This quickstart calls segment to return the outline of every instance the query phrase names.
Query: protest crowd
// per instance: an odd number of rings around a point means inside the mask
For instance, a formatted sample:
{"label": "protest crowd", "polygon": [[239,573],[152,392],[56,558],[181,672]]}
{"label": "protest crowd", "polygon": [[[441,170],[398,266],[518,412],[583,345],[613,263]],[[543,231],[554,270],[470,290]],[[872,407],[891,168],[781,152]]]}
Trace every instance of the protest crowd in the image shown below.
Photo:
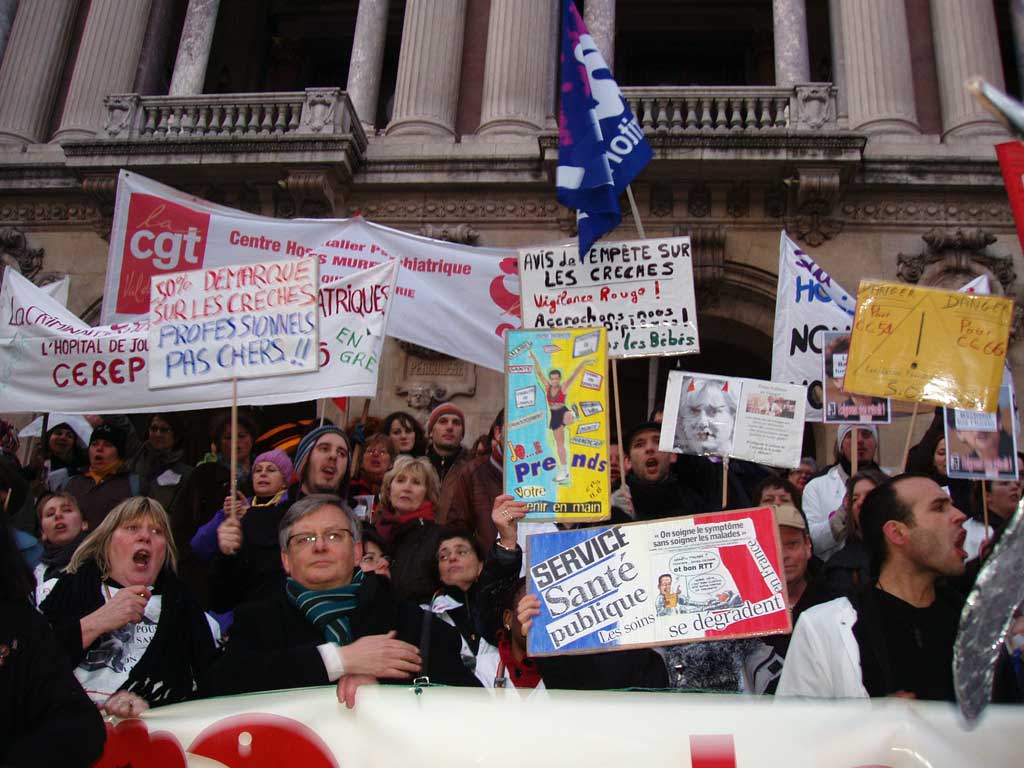
{"label": "protest crowd", "polygon": [[[700,354],[692,243],[688,235],[647,239],[635,210],[639,241],[598,243],[621,222],[618,199],[655,154],[571,1],[563,6],[557,198],[575,213],[575,243],[481,250],[404,233],[366,221],[265,217],[202,201],[126,170],[120,173],[101,326],[90,326],[13,268],[3,274],[0,412],[43,413],[36,440],[0,419],[0,765],[93,765],[113,730],[102,718],[128,722],[167,705],[246,694],[333,685],[339,705],[356,710],[370,685],[507,689],[526,697],[539,690],[684,692],[817,700],[888,698],[957,702],[954,662],[967,597],[1012,534],[1024,487],[1007,353],[1013,302],[974,285],[963,296],[927,287],[867,280],[848,294],[782,231],[775,340],[770,381],[671,370],[667,390],[646,389],[662,401],[644,420],[610,426],[620,415],[617,358]],[[469,435],[457,395],[429,396],[422,411],[324,418],[325,399],[379,394],[378,367],[385,335],[503,372],[507,392],[485,435]],[[1024,618],[1018,605],[997,651],[989,702],[1024,701]],[[904,455],[882,467],[880,440],[902,440],[890,413],[897,398],[914,405]],[[824,465],[805,453],[805,425],[820,421],[838,426]],[[196,270],[140,263],[172,241]],[[282,418],[269,406],[311,401],[319,416]],[[158,231],[167,209],[185,218],[188,233]],[[911,445],[917,414],[940,402],[926,431]],[[471,322],[473,300],[487,293],[492,320]],[[444,325],[416,307],[416,293],[444,309]],[[868,358],[893,391],[864,386]],[[924,316],[964,329],[955,345]],[[737,96],[729,131],[742,129]],[[868,310],[885,320],[857,323]]]}
{"label": "protest crowd", "polygon": [[[103,743],[99,710],[126,718],[160,705],[225,694],[336,684],[338,699],[352,708],[361,685],[426,680],[444,685],[587,690],[641,688],[832,698],[893,696],[953,700],[951,660],[963,596],[1021,498],[1019,481],[987,482],[990,528],[983,530],[975,483],[946,478],[941,430],[933,426],[911,450],[906,473],[891,478],[877,465],[878,428],[840,427],[831,466],[819,467],[810,457],[789,473],[735,460],[728,477],[728,509],[774,506],[794,633],[577,656],[529,658],[524,637],[540,607],[522,577],[525,535],[557,529],[553,523],[521,523],[527,504],[502,493],[503,413],[472,452],[465,447],[464,416],[458,405],[443,402],[422,425],[410,412],[344,425],[321,422],[262,424],[242,409],[235,437],[238,492],[229,496],[230,422],[227,412],[210,424],[211,452],[201,458],[185,454],[186,432],[202,427],[186,413],[157,413],[135,418],[90,416],[86,440],[80,424],[50,423],[33,458],[21,466],[16,431],[4,422],[0,488],[8,515],[3,545],[3,624],[20,626],[34,639],[33,660],[8,694],[4,742],[8,761],[30,754],[42,764],[57,731],[63,760],[72,741],[87,761]],[[723,464],[707,457],[659,450],[661,408],[618,440],[626,474],[613,473],[612,523],[674,518],[720,510]],[[995,701],[1020,700],[1020,651],[1008,648],[999,667]],[[665,587],[659,605],[673,598]]]}

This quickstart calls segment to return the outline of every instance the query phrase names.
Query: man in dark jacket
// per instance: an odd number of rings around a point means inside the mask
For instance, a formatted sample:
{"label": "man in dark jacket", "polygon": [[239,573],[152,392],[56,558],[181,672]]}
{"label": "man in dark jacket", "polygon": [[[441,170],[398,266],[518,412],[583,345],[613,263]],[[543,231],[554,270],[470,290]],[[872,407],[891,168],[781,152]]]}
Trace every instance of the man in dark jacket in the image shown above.
{"label": "man in dark jacket", "polygon": [[675,454],[659,450],[661,425],[656,422],[643,422],[635,427],[628,435],[624,447],[629,451],[625,463],[627,471],[625,484],[612,498],[613,505],[621,508],[631,517],[638,521],[675,517],[710,511],[714,511],[717,507],[709,505],[695,492],[681,483],[679,479],[670,469],[676,458]]}
{"label": "man in dark jacket", "polygon": [[282,520],[280,529],[281,559],[288,578],[284,586],[261,602],[242,605],[236,611],[227,651],[212,673],[213,688],[218,695],[338,683],[338,699],[353,707],[357,687],[380,680],[408,680],[422,674],[434,682],[456,685],[477,685],[475,677],[464,667],[460,655],[461,643],[457,631],[410,604],[399,602],[387,579],[357,569],[362,552],[360,527],[352,511],[339,497],[317,493],[294,503]]}

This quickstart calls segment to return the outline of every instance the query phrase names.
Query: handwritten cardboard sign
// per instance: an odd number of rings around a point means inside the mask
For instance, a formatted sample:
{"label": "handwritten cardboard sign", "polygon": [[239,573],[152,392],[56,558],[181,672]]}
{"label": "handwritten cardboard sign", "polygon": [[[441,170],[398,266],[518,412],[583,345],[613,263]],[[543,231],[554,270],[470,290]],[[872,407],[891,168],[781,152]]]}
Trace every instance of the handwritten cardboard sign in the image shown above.
{"label": "handwritten cardboard sign", "polygon": [[318,262],[314,259],[290,259],[279,261],[244,264],[154,276],[151,280],[149,339],[149,384],[151,388],[182,386],[236,378],[241,379],[310,372],[318,368]]}
{"label": "handwritten cardboard sign", "polygon": [[575,243],[566,246],[525,248],[519,251],[523,327],[555,329],[603,326],[608,330],[609,357],[620,358],[699,353],[690,239],[686,237],[634,241],[597,243],[585,256],[580,257]]}
{"label": "handwritten cardboard sign", "polygon": [[669,372],[659,449],[679,453],[737,458],[777,467],[796,468],[800,463],[806,404],[803,386],[751,379],[689,373],[684,371]]}
{"label": "handwritten cardboard sign", "polygon": [[956,292],[878,281],[861,281],[844,384],[846,391],[978,411],[994,411],[998,402],[998,393],[1007,350],[1014,303],[1008,298]]}
{"label": "handwritten cardboard sign", "polygon": [[534,330],[511,330],[506,335],[506,379],[507,385],[504,458],[504,491],[529,504],[526,520],[591,521],[608,519],[610,507],[610,486],[608,444],[607,340],[603,327],[560,331]]}
{"label": "handwritten cardboard sign", "polygon": [[757,508],[622,525],[594,527],[530,536],[527,541],[528,590],[540,597],[541,611],[527,635],[530,656],[590,653],[700,641],[786,633],[791,630],[777,528],[772,508]]}

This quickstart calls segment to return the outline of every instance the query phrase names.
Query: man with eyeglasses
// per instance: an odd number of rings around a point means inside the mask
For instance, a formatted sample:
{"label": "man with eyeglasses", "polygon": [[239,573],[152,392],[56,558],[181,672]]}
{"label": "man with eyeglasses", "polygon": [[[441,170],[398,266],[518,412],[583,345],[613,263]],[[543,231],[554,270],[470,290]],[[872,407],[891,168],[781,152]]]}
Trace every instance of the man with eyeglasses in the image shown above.
{"label": "man with eyeglasses", "polygon": [[[286,583],[262,601],[237,607],[226,653],[212,672],[213,688],[218,695],[324,685],[336,682],[339,701],[352,708],[358,686],[379,681],[407,681],[424,674],[433,682],[455,685],[477,685],[477,681],[460,661],[461,638],[455,630],[425,613],[417,606],[399,601],[388,580],[358,567],[364,555],[359,524],[350,508],[337,496],[315,493],[293,504],[282,520],[279,531],[282,564],[287,575]],[[424,671],[424,654],[429,660]]]}

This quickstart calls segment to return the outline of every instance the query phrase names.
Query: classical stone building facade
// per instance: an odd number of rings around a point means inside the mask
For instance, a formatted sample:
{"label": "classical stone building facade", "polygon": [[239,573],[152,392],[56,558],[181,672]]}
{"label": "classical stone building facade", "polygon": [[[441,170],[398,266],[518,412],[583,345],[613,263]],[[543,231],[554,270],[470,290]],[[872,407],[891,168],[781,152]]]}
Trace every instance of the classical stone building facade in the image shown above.
{"label": "classical stone building facade", "polygon": [[[58,273],[72,275],[72,309],[91,321],[98,317],[117,170],[126,167],[220,203],[271,216],[362,216],[389,226],[464,243],[505,247],[561,240],[573,235],[574,217],[555,202],[558,0],[0,0],[0,240],[4,261],[41,282]],[[761,377],[769,374],[779,231],[785,228],[846,287],[866,276],[944,286],[989,273],[998,292],[1018,296],[1021,252],[992,146],[1008,136],[961,87],[974,74],[1015,93],[1019,90],[1017,31],[1010,0],[584,0],[584,17],[655,149],[655,159],[633,186],[648,236],[688,233],[694,238],[703,354],[683,360],[635,361],[621,365],[626,423],[640,418],[674,366]],[[439,397],[453,397],[470,413],[470,434],[482,431],[501,401],[499,374],[389,342],[373,415],[407,404],[423,409]],[[1020,381],[1024,371],[1019,322],[1010,355]],[[628,215],[616,237],[637,236]]]}

